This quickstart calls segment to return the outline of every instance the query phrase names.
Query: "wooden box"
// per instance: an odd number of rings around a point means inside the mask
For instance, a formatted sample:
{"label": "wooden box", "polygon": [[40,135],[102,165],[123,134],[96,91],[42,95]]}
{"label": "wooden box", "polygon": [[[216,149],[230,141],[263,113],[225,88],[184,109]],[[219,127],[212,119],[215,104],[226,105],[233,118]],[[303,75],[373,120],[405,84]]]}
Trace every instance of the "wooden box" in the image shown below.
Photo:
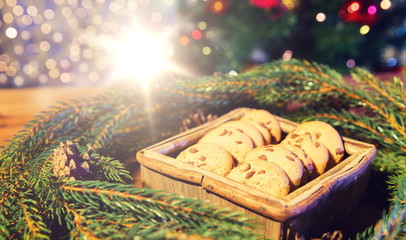
{"label": "wooden box", "polygon": [[[272,237],[276,239],[296,239],[301,238],[308,239],[311,234],[320,234],[335,221],[348,214],[361,199],[365,192],[368,184],[371,163],[377,152],[373,145],[343,137],[346,153],[345,158],[338,164],[320,176],[282,198],[271,195],[244,184],[176,160],[175,158],[179,152],[198,141],[204,134],[227,121],[239,119],[250,109],[244,108],[238,108],[213,121],[194,128],[142,150],[137,153],[137,159],[141,165],[141,179],[143,187],[160,190],[170,193],[175,193],[184,197],[204,200],[237,211],[244,212],[255,219],[258,224],[256,231],[267,237]],[[277,116],[282,130],[285,134],[293,130],[298,124]]]}

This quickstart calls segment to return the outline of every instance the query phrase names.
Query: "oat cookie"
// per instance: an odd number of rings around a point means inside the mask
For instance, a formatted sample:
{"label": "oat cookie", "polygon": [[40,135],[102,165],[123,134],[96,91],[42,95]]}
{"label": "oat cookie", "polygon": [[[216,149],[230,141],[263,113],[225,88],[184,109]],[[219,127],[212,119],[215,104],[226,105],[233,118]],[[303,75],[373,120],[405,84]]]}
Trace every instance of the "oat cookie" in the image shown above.
{"label": "oat cookie", "polygon": [[303,174],[303,169],[304,169],[302,161],[287,148],[280,144],[274,145],[266,145],[262,147],[253,149],[247,153],[244,159],[244,162],[249,162],[253,160],[263,160],[276,163],[278,165],[284,170],[289,178],[291,185],[291,190],[293,190],[300,186]]}
{"label": "oat cookie", "polygon": [[332,165],[336,164],[343,158],[345,151],[343,141],[340,135],[334,127],[327,123],[320,121],[311,121],[300,124],[293,132],[300,135],[304,133],[309,132],[314,140],[319,142],[326,146],[329,152],[331,159],[333,160]]}
{"label": "oat cookie", "polygon": [[220,126],[225,127],[234,127],[240,130],[248,135],[252,140],[254,144],[254,148],[257,147],[263,146],[264,144],[264,140],[261,133],[260,132],[257,128],[250,124],[249,123],[237,120],[233,120],[225,123]]}
{"label": "oat cookie", "polygon": [[297,145],[286,144],[286,142],[282,141],[281,144],[285,144],[283,145],[287,148],[301,160],[303,164],[304,168],[304,170],[302,178],[301,185],[303,185],[308,182],[311,173],[312,173],[314,166],[313,162],[312,161],[307,155],[301,147]]}
{"label": "oat cookie", "polygon": [[322,174],[326,171],[328,163],[330,158],[329,153],[327,147],[323,144],[317,141],[313,140],[313,139],[310,133],[306,133],[301,135],[291,132],[286,137],[282,142],[288,144],[293,145],[300,146],[307,155],[307,156],[313,162],[314,168],[310,176],[311,180]]}
{"label": "oat cookie", "polygon": [[275,144],[275,143],[279,143],[281,139],[282,133],[279,123],[277,119],[274,115],[267,111],[263,109],[252,109],[254,110],[250,111],[244,115],[241,119],[242,120],[252,120],[257,122],[264,126],[268,129],[270,133],[272,138],[270,143]]}
{"label": "oat cookie", "polygon": [[264,144],[270,144],[272,138],[268,128],[267,128],[262,124],[256,121],[252,120],[247,120],[248,119],[244,120],[239,120],[241,121],[249,124],[253,126],[258,129],[258,130],[261,134],[263,138]]}
{"label": "oat cookie", "polygon": [[252,161],[243,163],[236,167],[231,170],[227,177],[229,178],[248,185],[256,188],[263,191],[276,196],[282,197],[286,196],[289,192],[290,188],[290,183],[288,177],[282,168],[273,162],[269,162],[261,160],[252,160]]}
{"label": "oat cookie", "polygon": [[198,143],[191,146],[182,151],[176,158],[176,159],[190,164],[198,167],[218,174],[223,176],[231,170],[233,166],[233,158],[231,154],[223,147],[217,144],[213,143]]}
{"label": "oat cookie", "polygon": [[212,130],[202,137],[199,141],[199,143],[208,142],[219,144],[229,151],[238,163],[239,162],[243,161],[244,156],[248,151],[252,150],[254,145],[252,140],[247,134],[236,128],[230,127],[219,127]]}

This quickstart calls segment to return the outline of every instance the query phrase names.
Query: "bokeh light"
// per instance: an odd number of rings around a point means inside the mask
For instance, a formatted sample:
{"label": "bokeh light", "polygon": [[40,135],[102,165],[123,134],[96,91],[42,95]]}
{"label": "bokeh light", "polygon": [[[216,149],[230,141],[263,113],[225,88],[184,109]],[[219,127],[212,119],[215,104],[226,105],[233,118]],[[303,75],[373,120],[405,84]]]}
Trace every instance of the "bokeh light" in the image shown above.
{"label": "bokeh light", "polygon": [[211,48],[207,46],[206,46],[202,48],[202,53],[205,55],[210,55],[211,53]]}
{"label": "bokeh light", "polygon": [[370,30],[370,27],[367,25],[363,25],[360,29],[360,33],[363,35],[367,34]]}
{"label": "bokeh light", "polygon": [[[0,0],[1,19],[0,24],[0,30],[4,37],[0,41],[3,46],[1,54],[10,59],[18,59],[22,67],[10,66],[10,61],[6,61],[4,56],[0,61],[0,74],[4,73],[9,86],[24,86],[32,84],[76,84],[90,82],[94,82],[110,80],[112,75],[117,76],[116,68],[118,64],[127,66],[132,63],[132,71],[142,72],[150,67],[144,67],[139,60],[133,61],[136,57],[140,58],[145,44],[141,45],[134,41],[131,47],[126,43],[127,48],[135,57],[129,60],[123,53],[123,49],[119,47],[117,52],[102,44],[101,40],[109,38],[113,39],[117,42],[123,41],[125,29],[129,35],[131,31],[129,24],[134,21],[145,30],[150,30],[160,35],[166,31],[161,27],[171,23],[172,19],[168,22],[168,16],[173,17],[177,6],[175,0],[168,0],[157,2],[149,0],[51,0],[47,2],[27,0]],[[162,51],[165,58],[171,57],[174,53],[173,47],[168,47]],[[197,40],[202,37],[202,32],[196,33],[189,37]],[[148,64],[154,64],[161,62],[161,57],[157,57],[154,63],[147,59]],[[148,48],[151,58],[155,57],[155,49]],[[201,31],[208,27],[201,23],[197,31]],[[182,44],[187,45],[190,39],[181,39]],[[13,81],[14,77],[20,77],[25,81]],[[131,50],[135,47],[139,48],[138,55]],[[124,60],[117,60],[120,53]],[[150,40],[151,44],[156,43],[155,39]],[[32,60],[36,60],[37,64],[32,64]],[[154,38],[163,38],[159,36]],[[120,68],[119,72],[124,70]]]}
{"label": "bokeh light", "polygon": [[396,66],[398,62],[396,58],[393,57],[389,58],[386,62],[387,66],[390,67],[394,67]]}
{"label": "bokeh light", "polygon": [[316,20],[319,22],[324,22],[326,19],[326,15],[323,13],[321,12],[316,15]]}
{"label": "bokeh light", "polygon": [[352,59],[348,59],[346,62],[346,66],[351,69],[352,68],[354,68],[356,64],[355,62],[356,61]]}
{"label": "bokeh light", "polygon": [[291,50],[287,50],[283,53],[282,58],[283,60],[287,61],[291,59],[293,55],[293,52]]}
{"label": "bokeh light", "polygon": [[390,0],[382,0],[380,4],[380,7],[384,10],[388,10],[391,6],[392,4]]}
{"label": "bokeh light", "polygon": [[181,36],[179,41],[181,45],[185,46],[188,45],[189,41],[189,38],[186,36]]}
{"label": "bokeh light", "polygon": [[201,38],[202,34],[199,30],[196,30],[192,32],[192,35],[193,39],[198,40]]}
{"label": "bokeh light", "polygon": [[10,27],[6,29],[5,33],[8,38],[12,39],[16,38],[18,33],[17,31],[18,30],[12,27]]}
{"label": "bokeh light", "polygon": [[359,10],[360,8],[360,4],[358,2],[354,2],[350,4],[347,10],[349,13],[353,13]]}
{"label": "bokeh light", "polygon": [[368,14],[372,15],[376,14],[377,10],[377,9],[374,5],[370,5],[372,6],[369,6],[367,12],[368,10]]}
{"label": "bokeh light", "polygon": [[207,29],[207,23],[204,21],[200,21],[198,24],[198,28],[203,31]]}

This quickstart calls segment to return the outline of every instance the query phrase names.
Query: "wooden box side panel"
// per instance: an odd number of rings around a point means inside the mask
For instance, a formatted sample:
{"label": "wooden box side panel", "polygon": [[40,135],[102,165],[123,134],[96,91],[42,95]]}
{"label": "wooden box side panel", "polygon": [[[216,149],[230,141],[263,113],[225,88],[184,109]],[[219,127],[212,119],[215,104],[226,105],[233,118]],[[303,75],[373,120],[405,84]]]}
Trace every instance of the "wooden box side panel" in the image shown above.
{"label": "wooden box side panel", "polygon": [[291,219],[286,222],[286,226],[290,226],[286,230],[287,234],[286,239],[296,239],[303,236],[305,240],[315,236],[321,236],[331,224],[347,216],[353,210],[363,197],[368,187],[370,174],[370,167],[366,167],[358,174],[350,177],[346,182],[342,182],[330,187],[330,193],[326,195],[323,201],[319,201],[317,206],[303,214]]}
{"label": "wooden box side panel", "polygon": [[178,180],[162,174],[141,165],[141,171],[142,187],[157,190],[161,190],[167,193],[171,193],[188,198],[192,198],[206,201],[208,205],[214,205],[222,208],[226,208],[243,213],[252,218],[256,225],[254,231],[262,235],[266,238],[278,239],[282,239],[284,224],[275,220],[262,216],[248,209],[238,205],[204,189],[200,185]]}

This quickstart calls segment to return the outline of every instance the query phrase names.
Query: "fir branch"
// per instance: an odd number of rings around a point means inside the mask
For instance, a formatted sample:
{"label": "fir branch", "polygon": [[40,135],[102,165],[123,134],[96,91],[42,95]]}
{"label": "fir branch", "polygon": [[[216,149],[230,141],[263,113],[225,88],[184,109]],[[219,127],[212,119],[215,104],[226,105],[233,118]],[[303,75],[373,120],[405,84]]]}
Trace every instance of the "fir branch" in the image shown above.
{"label": "fir branch", "polygon": [[44,191],[48,191],[48,190],[52,176],[52,163],[53,151],[59,144],[59,142],[53,144],[49,147],[40,153],[34,158],[27,162],[27,166],[30,166],[29,170],[30,174],[27,177],[29,183],[33,188],[35,190],[36,194],[41,195]]}
{"label": "fir branch", "polygon": [[[255,235],[242,226],[249,227],[248,219],[238,219],[243,215],[239,214],[233,214],[224,210],[215,212],[213,207],[205,207],[201,201],[177,198],[170,198],[167,200],[160,200],[163,195],[158,192],[146,189],[138,189],[128,185],[109,184],[101,182],[88,181],[84,182],[76,181],[71,181],[60,187],[65,199],[71,202],[76,206],[73,214],[76,220],[72,222],[76,224],[80,223],[82,230],[92,228],[91,232],[97,237],[103,237],[106,233],[110,235],[111,228],[106,227],[112,225],[119,228],[123,228],[143,238],[147,238],[149,233],[146,229],[153,229],[154,233],[159,228],[161,232],[159,238],[164,238],[165,234],[170,231],[180,231],[185,234],[201,234],[205,233],[209,237],[215,238],[231,234],[231,236],[239,236],[245,239],[253,238]],[[235,228],[236,225],[240,225],[241,229]],[[134,232],[134,229],[140,230]]]}
{"label": "fir branch", "polygon": [[[264,107],[282,106],[294,101],[302,101],[317,107],[311,110],[302,108],[299,113],[304,117],[324,120],[345,131],[357,134],[359,138],[375,143],[379,148],[378,155],[373,164],[378,169],[383,169],[399,178],[399,188],[403,187],[404,178],[406,140],[404,116],[405,90],[402,82],[398,79],[384,84],[365,71],[354,71],[353,76],[359,79],[359,86],[354,88],[344,81],[341,75],[324,65],[293,59],[289,61],[274,61],[233,77],[226,75],[196,78],[190,77],[171,76],[153,86],[154,96],[147,96],[135,86],[110,89],[107,93],[92,99],[74,101],[69,104],[62,103],[32,120],[1,150],[0,163],[0,221],[0,236],[18,237],[22,234],[49,236],[52,222],[57,219],[60,225],[69,229],[68,233],[71,238],[84,236],[101,238],[115,236],[125,232],[130,236],[153,236],[157,238],[204,236],[213,238],[222,237],[249,238],[254,236],[250,222],[242,218],[194,200],[177,198],[158,199],[162,194],[144,189],[135,189],[132,185],[108,183],[104,181],[92,182],[77,181],[64,183],[49,178],[50,172],[49,168],[51,152],[61,139],[76,139],[79,144],[95,143],[99,152],[109,155],[115,151],[133,154],[140,148],[178,132],[182,120],[197,108],[224,110],[251,101]],[[404,220],[404,195],[400,191],[389,189],[395,192],[393,205],[382,219],[382,227],[373,232],[378,236],[404,236],[404,225],[396,221],[397,217]],[[100,157],[102,161],[91,164],[99,179],[113,181],[125,181],[129,174],[118,161],[112,158]],[[357,115],[348,110],[353,106],[360,106],[368,110],[365,115]],[[114,215],[123,216],[113,220]],[[30,223],[28,228],[21,223]],[[37,226],[32,222],[39,219]],[[21,221],[16,217],[24,216]]]}
{"label": "fir branch", "polygon": [[406,175],[404,171],[402,175],[392,176],[389,181],[390,187],[393,191],[392,193],[393,201],[389,209],[388,213],[383,215],[382,219],[376,224],[374,229],[374,233],[367,238],[370,239],[404,239],[406,236]]}
{"label": "fir branch", "polygon": [[35,239],[49,239],[48,234],[49,236],[50,231],[47,227],[47,225],[42,221],[42,217],[38,213],[38,209],[36,208],[37,202],[32,195],[32,191],[28,191],[19,194],[18,199],[18,203],[23,214],[16,223],[16,227],[20,229],[24,229],[24,233],[23,238],[28,239],[32,238]]}
{"label": "fir branch", "polygon": [[94,163],[92,162],[90,166],[91,168],[91,172],[95,175],[96,179],[101,180],[105,180],[113,182],[119,182],[124,183],[129,181],[133,179],[130,175],[130,172],[124,168],[123,163],[118,160],[108,157],[103,157],[105,156],[98,158],[98,161]]}
{"label": "fir branch", "polygon": [[[406,104],[405,98],[403,82],[398,78],[394,78],[392,83],[389,83],[389,88],[386,87],[385,83],[379,80],[367,70],[359,67],[355,67],[351,72],[353,79],[362,84],[366,84],[373,89],[380,95],[385,98],[389,102],[400,109],[400,111],[404,111],[406,107],[405,102]],[[391,93],[396,93],[392,96]],[[401,102],[403,98],[403,103]]]}
{"label": "fir branch", "polygon": [[104,141],[108,140],[108,137],[112,135],[112,131],[114,127],[114,125],[119,124],[127,118],[128,118],[129,112],[129,111],[133,109],[135,105],[134,104],[130,104],[130,105],[122,110],[118,113],[113,116],[109,122],[108,121],[104,127],[104,130],[100,133],[96,140],[93,144],[93,148],[97,149],[102,147]]}

